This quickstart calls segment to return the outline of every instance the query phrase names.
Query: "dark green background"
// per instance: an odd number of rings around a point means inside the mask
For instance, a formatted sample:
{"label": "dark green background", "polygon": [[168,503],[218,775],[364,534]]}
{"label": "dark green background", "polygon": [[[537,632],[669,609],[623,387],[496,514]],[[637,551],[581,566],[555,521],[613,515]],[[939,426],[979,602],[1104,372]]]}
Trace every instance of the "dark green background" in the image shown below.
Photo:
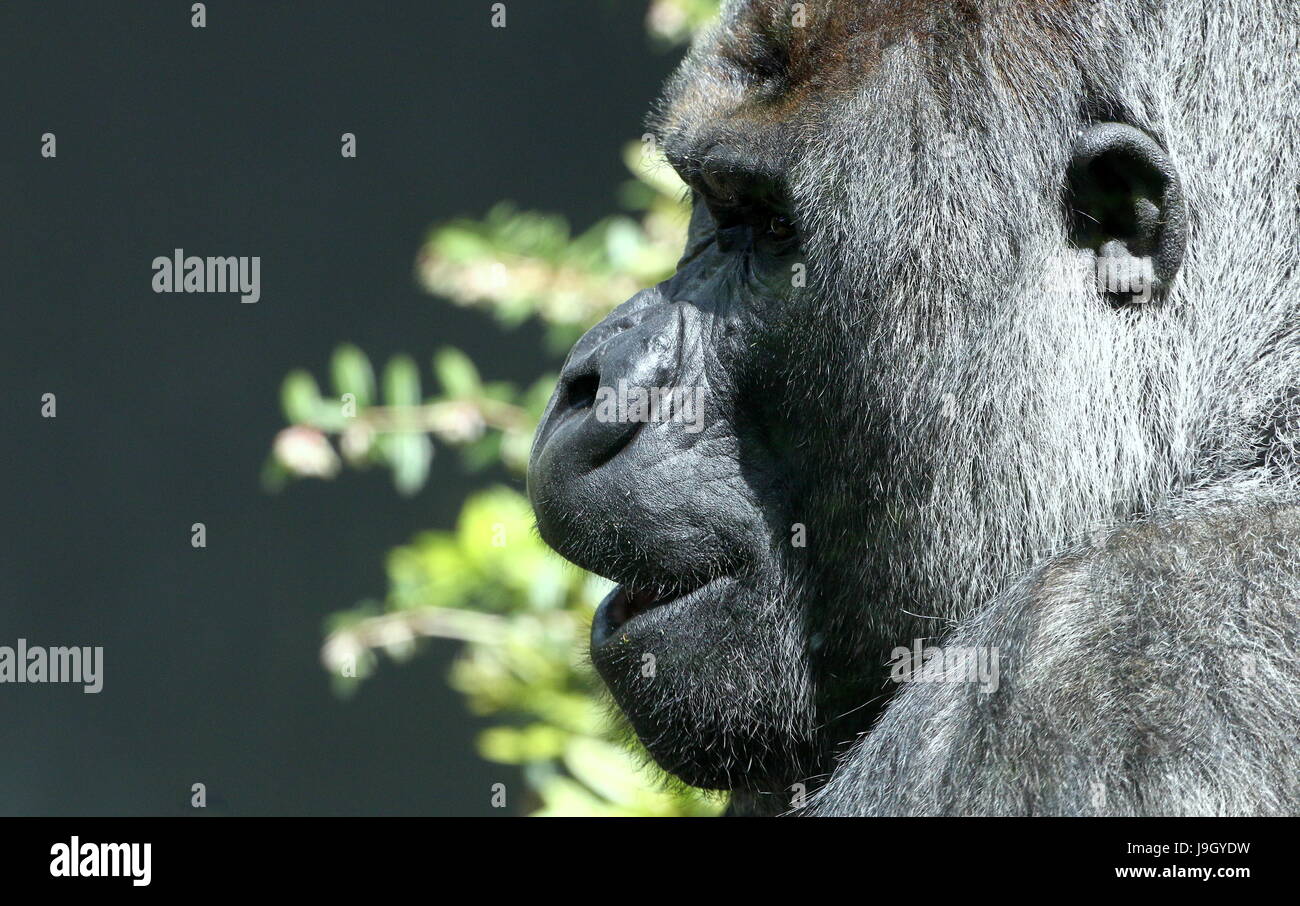
{"label": "dark green background", "polygon": [[[491,29],[489,2],[209,2],[207,29],[191,29],[189,2],[5,2],[0,5],[0,194],[4,448],[0,582],[0,644],[104,646],[104,690],[88,696],[76,686],[0,686],[0,814],[189,814],[190,785],[204,782],[215,814],[488,813],[489,785],[512,775],[474,756],[475,722],[444,681],[452,643],[436,643],[408,666],[385,664],[351,701],[336,701],[317,659],[324,616],[384,591],[383,555],[422,527],[449,527],[471,480],[445,450],[424,493],[400,500],[383,472],[298,484],[276,497],[261,493],[258,472],[281,422],[277,388],[288,369],[304,365],[322,376],[335,344],[352,340],[378,360],[404,350],[425,365],[436,346],[459,345],[494,379],[530,380],[548,366],[535,328],[502,335],[487,319],[421,293],[412,277],[413,258],[428,225],[445,217],[480,214],[499,198],[566,213],[581,228],[613,209],[621,143],[640,135],[642,115],[676,56],[653,51],[645,36],[643,3],[509,0],[507,29]],[[150,288],[152,258],[180,247],[192,254],[262,256],[262,301],[243,306],[234,295],[155,295]],[[359,157],[341,159],[338,136],[357,134]],[[57,393],[58,419],[40,419],[40,397]],[[58,158],[40,157],[40,135],[57,133]],[[207,523],[208,548],[189,546],[193,522]]]}

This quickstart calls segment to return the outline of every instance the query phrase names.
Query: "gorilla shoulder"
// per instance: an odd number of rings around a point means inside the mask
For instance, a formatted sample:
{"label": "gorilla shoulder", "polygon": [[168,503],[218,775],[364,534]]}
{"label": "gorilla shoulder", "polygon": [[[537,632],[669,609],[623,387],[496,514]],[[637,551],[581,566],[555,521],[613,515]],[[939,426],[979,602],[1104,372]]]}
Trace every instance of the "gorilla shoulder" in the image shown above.
{"label": "gorilla shoulder", "polygon": [[[1300,797],[1295,745],[1300,736],[1300,705],[1294,677],[1300,642],[1300,505],[1215,506],[1200,514],[1146,519],[1100,535],[1094,545],[1055,557],[1010,589],[943,643],[959,649],[980,649],[999,664],[996,688],[961,682],[908,683],[873,732],[844,757],[842,767],[803,813],[812,815],[987,814],[1022,815],[1290,815]],[[1225,762],[1224,751],[1241,755]]]}

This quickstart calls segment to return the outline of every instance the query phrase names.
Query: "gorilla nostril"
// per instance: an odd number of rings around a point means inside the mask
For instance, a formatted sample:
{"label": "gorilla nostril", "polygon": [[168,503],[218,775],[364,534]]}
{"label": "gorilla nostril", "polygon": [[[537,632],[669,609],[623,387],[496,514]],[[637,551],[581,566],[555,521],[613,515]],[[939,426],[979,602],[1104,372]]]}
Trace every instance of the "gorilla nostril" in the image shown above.
{"label": "gorilla nostril", "polygon": [[585,374],[574,378],[568,383],[566,396],[569,409],[583,409],[591,407],[595,400],[599,386],[599,376],[595,374]]}

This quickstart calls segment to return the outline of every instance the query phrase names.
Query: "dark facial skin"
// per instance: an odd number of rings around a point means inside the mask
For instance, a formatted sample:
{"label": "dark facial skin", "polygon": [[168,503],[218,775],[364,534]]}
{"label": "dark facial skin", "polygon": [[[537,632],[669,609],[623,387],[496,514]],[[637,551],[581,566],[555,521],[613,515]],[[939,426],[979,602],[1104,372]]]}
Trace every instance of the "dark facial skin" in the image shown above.
{"label": "dark facial skin", "polygon": [[[799,261],[799,237],[777,198],[717,167],[687,176],[697,188],[687,249],[673,278],[626,301],[581,339],[571,353],[534,444],[528,485],[542,537],[570,561],[621,583],[594,615],[591,659],[640,737],[664,767],[695,786],[731,789],[745,784],[782,782],[794,762],[808,762],[815,750],[810,683],[801,615],[790,603],[788,481],[789,440],[770,431],[781,371],[779,357],[755,355],[756,337],[772,352],[788,347],[783,334],[797,327],[789,309],[791,265]],[[686,389],[704,402],[703,420],[602,421],[594,403],[598,388],[616,390],[622,380],[630,386]]]}

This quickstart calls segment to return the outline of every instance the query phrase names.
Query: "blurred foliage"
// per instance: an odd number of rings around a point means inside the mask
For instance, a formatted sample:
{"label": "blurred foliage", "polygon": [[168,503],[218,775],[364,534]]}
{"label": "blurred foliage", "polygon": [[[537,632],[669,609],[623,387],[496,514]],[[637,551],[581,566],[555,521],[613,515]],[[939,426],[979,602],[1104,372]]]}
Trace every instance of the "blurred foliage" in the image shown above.
{"label": "blurred foliage", "polygon": [[650,135],[625,147],[623,160],[636,179],[625,184],[620,193],[622,205],[639,216],[617,215],[604,219],[574,238],[561,216],[518,211],[508,203],[498,204],[483,221],[459,220],[439,227],[430,234],[417,260],[417,275],[426,289],[457,304],[490,312],[503,326],[510,327],[530,318],[539,318],[548,328],[548,346],[557,353],[567,350],[582,332],[612,307],[671,272],[682,250],[688,213],[684,203],[686,188],[658,153]]}
{"label": "blurred foliage", "polygon": [[720,4],[719,0],[651,0],[647,16],[647,29],[654,40],[663,46],[671,47],[688,42],[693,35],[717,16]]}
{"label": "blurred foliage", "polygon": [[[647,764],[646,756],[625,744],[606,718],[597,681],[582,661],[592,612],[611,584],[568,565],[537,539],[529,504],[517,490],[497,486],[468,496],[453,532],[425,532],[387,557],[388,591],[381,601],[366,601],[329,619],[321,658],[344,696],[378,667],[380,653],[398,662],[408,658],[429,638],[454,639],[461,645],[449,679],[473,711],[494,721],[477,742],[484,759],[521,767],[534,815],[711,815],[721,810],[721,800],[672,782]],[[483,220],[457,220],[432,229],[417,257],[417,276],[427,290],[456,304],[488,312],[504,330],[534,318],[545,326],[548,348],[557,357],[615,304],[670,275],[684,243],[687,216],[685,188],[658,154],[651,136],[627,145],[623,158],[633,176],[618,192],[624,210],[574,237],[563,217],[496,205]],[[431,357],[429,393],[416,360],[396,355],[378,371],[361,349],[343,344],[330,360],[328,394],[307,370],[292,371],[284,380],[280,402],[289,425],[277,435],[262,480],[272,490],[297,477],[333,478],[345,468],[388,468],[399,493],[414,494],[427,483],[437,447],[454,448],[472,473],[499,464],[516,478],[523,475],[534,430],[555,382],[554,374],[543,375],[528,388],[483,380],[476,365],[458,349],[444,348]],[[652,39],[663,46],[679,45],[717,11],[717,0],[652,0],[646,21]]]}

